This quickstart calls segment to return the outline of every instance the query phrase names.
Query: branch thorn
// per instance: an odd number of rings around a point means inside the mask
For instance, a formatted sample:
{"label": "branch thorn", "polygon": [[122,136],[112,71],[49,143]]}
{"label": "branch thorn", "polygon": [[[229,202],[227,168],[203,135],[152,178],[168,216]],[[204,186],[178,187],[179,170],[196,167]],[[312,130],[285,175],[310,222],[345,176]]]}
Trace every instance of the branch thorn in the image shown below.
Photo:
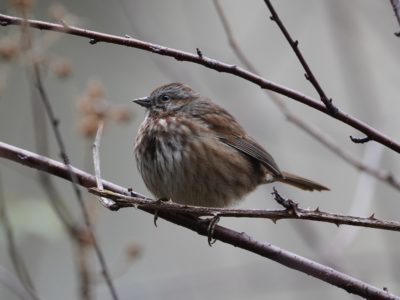
{"label": "branch thorn", "polygon": [[196,50],[197,54],[200,59],[203,59],[203,55],[201,50],[198,48],[196,48]]}

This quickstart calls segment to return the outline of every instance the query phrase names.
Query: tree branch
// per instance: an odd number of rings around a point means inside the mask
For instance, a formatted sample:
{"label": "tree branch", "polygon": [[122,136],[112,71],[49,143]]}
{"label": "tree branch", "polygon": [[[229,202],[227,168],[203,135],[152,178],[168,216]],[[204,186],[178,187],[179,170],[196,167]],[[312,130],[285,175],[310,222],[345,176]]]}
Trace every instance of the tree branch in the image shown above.
{"label": "tree branch", "polygon": [[[329,115],[334,118],[362,132],[372,140],[382,144],[400,154],[400,143],[382,133],[374,128],[339,109],[337,113],[333,115],[326,109],[325,105],[316,100],[301,93],[275,83],[241,68],[206,57],[174,49],[128,37],[122,37],[89,30],[64,24],[61,25],[53,23],[33,20],[25,20],[30,27],[45,30],[49,30],[89,38],[91,44],[96,44],[99,42],[104,42],[136,48],[162,55],[172,57],[179,61],[187,61],[199,64],[214,70],[231,74],[249,81],[263,88],[279,93]],[[0,14],[0,25],[4,26],[11,25],[21,25],[25,22],[21,18]]]}
{"label": "tree branch", "polygon": [[304,69],[306,73],[305,74],[306,79],[312,84],[319,95],[321,100],[324,104],[327,110],[330,114],[334,115],[338,112],[338,108],[333,105],[332,100],[328,98],[308,65],[301,52],[299,48],[299,42],[292,39],[292,38],[274,8],[270,0],[264,0],[264,1],[271,13],[270,19],[276,23],[282,32],[300,62]]}
{"label": "tree branch", "polygon": [[[213,237],[218,240],[249,251],[277,262],[288,267],[302,272],[341,288],[350,293],[356,294],[363,297],[373,299],[383,299],[400,300],[400,298],[383,290],[365,283],[357,279],[333,269],[270,244],[259,242],[247,234],[234,231],[230,229],[216,225],[213,232]],[[71,181],[71,171],[75,174],[79,184],[87,188],[96,187],[96,179],[95,177],[72,166],[67,166],[64,164],[28,151],[0,142],[0,156],[9,160],[50,173],[54,175]],[[204,236],[208,236],[208,224],[202,220],[187,215],[164,211],[158,211],[159,217],[178,225],[185,227]],[[135,192],[131,192],[126,189],[107,181],[103,180],[103,184],[106,189],[116,193],[138,197],[147,198]],[[154,214],[154,210],[143,208],[138,208],[149,213]]]}
{"label": "tree branch", "polygon": [[[392,174],[387,171],[377,169],[369,166],[343,149],[331,138],[315,126],[313,126],[305,121],[305,120],[294,114],[280,98],[279,95],[268,90],[265,90],[265,92],[289,122],[301,129],[319,142],[345,161],[360,171],[367,173],[398,190],[400,190],[400,181]],[[253,73],[259,74],[255,66],[249,60],[241,49],[234,36],[219,0],[213,0],[214,4],[224,29],[230,46],[233,51],[239,60],[244,66],[246,68]],[[350,137],[354,143],[353,137]]]}
{"label": "tree branch", "polygon": [[310,220],[331,223],[337,225],[349,225],[396,231],[400,231],[400,222],[394,221],[387,221],[376,219],[374,214],[367,218],[334,214],[322,211],[318,208],[313,210],[309,209],[304,209],[297,206],[295,210],[289,209],[280,210],[242,209],[216,208],[185,205],[169,202],[163,202],[152,199],[130,196],[96,188],[89,188],[89,192],[101,197],[109,198],[114,200],[120,208],[127,207],[144,208],[154,210],[163,210],[172,212],[188,214],[199,217],[202,216],[210,216],[248,218],[264,218],[272,220],[275,224],[279,220],[286,219]]}

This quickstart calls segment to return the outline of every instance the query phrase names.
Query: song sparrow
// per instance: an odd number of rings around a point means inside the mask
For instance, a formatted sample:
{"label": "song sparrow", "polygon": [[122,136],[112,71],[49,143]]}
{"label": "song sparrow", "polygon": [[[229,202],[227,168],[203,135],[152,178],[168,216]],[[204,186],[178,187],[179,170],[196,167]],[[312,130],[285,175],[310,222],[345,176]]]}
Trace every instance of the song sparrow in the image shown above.
{"label": "song sparrow", "polygon": [[135,146],[135,153],[138,169],[148,189],[158,198],[170,199],[178,203],[211,207],[224,207],[229,205],[251,191],[255,189],[258,185],[277,181],[289,184],[304,190],[329,190],[326,187],[315,182],[280,170],[273,157],[248,135],[234,117],[221,107],[194,91],[188,86],[181,83],[173,83],[156,88],[150,96],[133,101],[147,109],[146,117],[139,129]]}

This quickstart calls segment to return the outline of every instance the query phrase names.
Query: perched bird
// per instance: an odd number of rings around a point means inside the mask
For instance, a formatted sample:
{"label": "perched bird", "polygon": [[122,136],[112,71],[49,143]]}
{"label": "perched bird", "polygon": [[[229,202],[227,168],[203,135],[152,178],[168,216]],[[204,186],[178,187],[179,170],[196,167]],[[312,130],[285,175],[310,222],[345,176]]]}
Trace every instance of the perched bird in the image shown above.
{"label": "perched bird", "polygon": [[134,150],[138,169],[148,189],[159,199],[170,199],[176,203],[210,207],[225,207],[231,205],[261,184],[276,182],[282,182],[304,190],[329,190],[327,187],[308,179],[281,171],[274,159],[267,151],[248,135],[235,118],[224,109],[182,83],[173,83],[156,88],[148,97],[133,100],[139,105],[146,108],[146,116],[138,131]]}

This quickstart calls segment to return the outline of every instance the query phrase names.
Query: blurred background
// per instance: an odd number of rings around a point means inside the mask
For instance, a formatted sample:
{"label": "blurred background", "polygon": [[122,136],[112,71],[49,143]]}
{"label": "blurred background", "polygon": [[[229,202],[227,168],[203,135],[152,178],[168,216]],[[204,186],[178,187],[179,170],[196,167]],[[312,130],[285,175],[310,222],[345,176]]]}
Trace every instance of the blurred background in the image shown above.
{"label": "blurred background", "polygon": [[[301,207],[366,217],[374,213],[379,219],[400,220],[399,190],[357,170],[302,130],[288,122],[266,93],[257,86],[238,77],[217,72],[198,65],[152,54],[141,50],[103,43],[92,45],[85,38],[36,30],[31,31],[32,44],[28,52],[21,50],[21,27],[0,27],[0,140],[34,152],[48,153],[50,157],[59,160],[59,152],[53,133],[43,112],[29,70],[32,63],[29,57],[34,56],[41,65],[43,81],[56,114],[72,165],[92,172],[91,145],[100,110],[107,118],[100,149],[103,178],[150,196],[137,170],[133,155],[133,145],[137,130],[144,117],[144,111],[131,103],[132,99],[148,95],[157,86],[176,81],[184,82],[229,110],[240,122],[274,157],[281,168],[314,179],[331,188],[331,192],[311,193],[276,184],[281,194],[299,202]],[[133,208],[111,212],[102,207],[97,200],[84,192],[100,245],[110,269],[120,299],[333,299],[357,299],[340,289],[256,255],[219,242],[209,247],[206,239],[188,230],[160,220],[155,228],[152,216]],[[350,1],[308,0],[300,1],[280,0],[272,3],[292,36],[300,41],[300,48],[321,85],[337,106],[399,141],[399,116],[400,40],[393,33],[400,30],[389,1],[359,0]],[[136,38],[193,53],[199,48],[204,55],[230,64],[242,65],[230,47],[220,18],[213,1],[176,0],[165,1],[143,0],[93,1],[12,1],[0,0],[0,13],[21,15],[21,8],[31,18],[55,22],[62,19],[65,23],[120,36],[127,34]],[[4,200],[18,249],[41,299],[80,299],[77,248],[54,211],[37,171],[0,159],[1,196]],[[275,224],[268,220],[224,218],[220,224],[319,262],[326,264],[378,287],[387,287],[391,293],[400,294],[400,235],[393,232],[304,221],[282,220]],[[229,0],[220,3],[238,45],[263,77],[313,97],[319,97],[304,76],[304,71],[277,26],[269,18],[270,14],[263,1]],[[283,101],[294,114],[320,130],[342,149],[369,166],[398,174],[399,164],[398,154],[373,142],[360,145],[349,141],[349,135],[364,137],[352,128],[308,107],[282,97]],[[20,299],[15,289],[5,283],[16,275],[9,256],[5,230],[0,230],[0,299]],[[93,299],[110,299],[110,294],[100,275],[98,262],[91,249],[86,249],[82,257],[87,257]],[[83,225],[83,218],[70,183],[54,177],[53,182],[74,222]],[[237,207],[268,209],[281,208],[272,200],[272,185],[260,187]]]}

